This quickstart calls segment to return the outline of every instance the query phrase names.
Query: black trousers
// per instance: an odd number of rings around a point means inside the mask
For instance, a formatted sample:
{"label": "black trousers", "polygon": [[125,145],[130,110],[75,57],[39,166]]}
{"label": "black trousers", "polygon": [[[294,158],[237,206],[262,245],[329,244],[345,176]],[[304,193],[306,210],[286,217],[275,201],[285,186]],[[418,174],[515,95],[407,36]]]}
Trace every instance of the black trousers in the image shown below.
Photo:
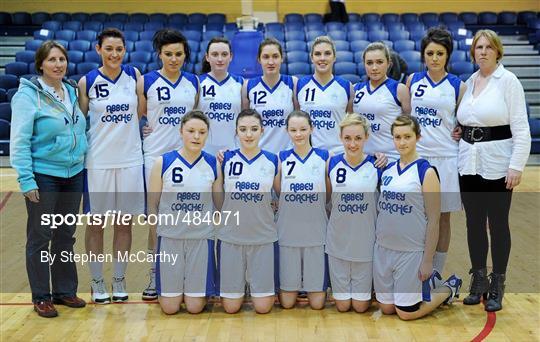
{"label": "black trousers", "polygon": [[[51,282],[52,284],[52,297],[72,296],[76,295],[78,283],[76,264],[71,261],[61,261],[62,253],[73,253],[73,248],[75,241],[74,235],[76,226],[64,224],[52,229],[50,225],[42,224],[42,219],[46,219],[47,214],[78,214],[83,186],[83,173],[81,172],[70,178],[63,178],[35,173],[35,179],[39,188],[40,199],[38,203],[31,202],[26,198],[26,204],[28,216],[27,227],[26,256],[26,264],[29,281],[32,293],[32,301],[37,302],[43,300],[49,300],[51,296]],[[50,265],[48,256],[55,256],[54,262]]]}
{"label": "black trousers", "polygon": [[493,273],[506,273],[511,246],[511,238],[509,226],[509,213],[512,196],[512,190],[507,190],[504,178],[493,180],[487,180],[478,175],[465,175],[459,177],[462,201],[466,214],[467,236],[470,259],[473,269],[486,268],[487,257],[489,245],[487,232],[489,228],[493,269]]}

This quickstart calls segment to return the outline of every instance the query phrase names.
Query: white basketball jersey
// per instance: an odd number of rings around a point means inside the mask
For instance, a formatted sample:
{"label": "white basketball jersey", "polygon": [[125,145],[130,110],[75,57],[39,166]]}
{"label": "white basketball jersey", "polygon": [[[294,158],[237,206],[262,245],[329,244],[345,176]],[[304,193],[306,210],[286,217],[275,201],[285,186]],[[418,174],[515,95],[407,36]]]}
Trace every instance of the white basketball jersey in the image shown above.
{"label": "white basketball jersey", "polygon": [[247,84],[247,93],[251,110],[254,109],[262,115],[264,131],[260,144],[264,149],[276,154],[285,149],[289,146],[289,140],[285,126],[285,121],[289,113],[294,110],[293,99],[293,91],[294,85],[292,76],[281,75],[281,77],[277,84],[271,89],[260,76],[249,80]]}
{"label": "white basketball jersey", "polygon": [[350,82],[338,76],[334,77],[330,82],[323,86],[312,76],[306,76],[298,81],[296,95],[301,109],[309,114],[312,118],[315,129],[312,135],[312,140],[313,146],[329,150],[334,153],[344,150],[339,138],[339,124],[346,114],[347,105],[350,98]]}
{"label": "white basketball jersey", "polygon": [[241,109],[241,90],[243,82],[242,77],[236,76],[230,74],[223,80],[220,83],[207,73],[200,76],[200,89],[201,89],[198,108],[206,114],[210,120],[210,126],[209,137],[205,147],[208,152],[215,155],[220,150],[231,150],[237,148],[237,142],[235,136],[236,118]]}
{"label": "white basketball jersey", "polygon": [[413,75],[410,86],[412,115],[416,117],[421,127],[421,138],[417,145],[417,150],[420,155],[424,157],[456,157],[458,153],[458,142],[454,141],[451,136],[452,131],[456,125],[456,108],[461,80],[455,75],[449,74],[438,83],[436,84],[431,80],[427,72],[425,71]]}
{"label": "white basketball jersey", "polygon": [[277,232],[274,220],[274,214],[271,205],[271,192],[273,185],[273,181],[278,169],[278,160],[276,155],[263,150],[249,161],[238,149],[225,152],[222,167],[224,182],[225,197],[222,212],[238,213],[239,223],[231,216],[228,223],[218,229],[217,237],[221,240],[230,243],[242,245],[257,245],[271,243],[277,241]]}
{"label": "white basketball jersey", "polygon": [[330,158],[328,173],[332,186],[332,209],[328,226],[326,244],[326,252],[332,256],[349,261],[362,262],[372,261],[375,238],[375,227],[377,216],[376,204],[377,188],[381,171],[375,167],[375,157],[367,156],[361,164],[353,168],[346,161],[344,154],[340,154]]}
{"label": "white basketball jersey", "polygon": [[279,242],[280,246],[299,247],[311,247],[324,245],[327,221],[325,206],[326,202],[326,163],[329,157],[328,151],[313,147],[306,157],[302,159],[293,149],[280,152],[281,174],[281,192],[279,202],[279,216],[277,222]]}
{"label": "white basketball jersey", "polygon": [[355,96],[353,103],[353,111],[365,117],[368,121],[371,127],[371,133],[369,138],[364,146],[364,151],[368,154],[373,155],[378,152],[382,152],[394,159],[400,158],[395,148],[391,132],[391,126],[395,119],[402,113],[401,104],[397,96],[397,89],[399,82],[389,78],[375,89],[371,89],[369,81],[359,83],[354,86]]}
{"label": "white basketball jersey", "polygon": [[[162,192],[159,205],[159,223],[157,227],[157,235],[177,239],[207,239],[213,237],[213,226],[207,222],[212,222],[213,207],[212,186],[217,177],[217,165],[215,157],[203,151],[198,159],[190,164],[176,150],[163,154],[162,176]],[[195,218],[200,216],[201,222]],[[167,220],[164,215],[168,215]]]}
{"label": "white basketball jersey", "polygon": [[377,219],[376,240],[377,244],[387,249],[410,252],[424,251],[427,222],[427,217],[425,211],[422,189],[423,180],[426,172],[431,166],[427,160],[419,159],[401,169],[398,160],[388,165],[382,174],[379,200],[378,205],[379,214]]}
{"label": "white basketball jersey", "polygon": [[153,129],[152,133],[143,140],[143,149],[145,162],[150,162],[157,157],[168,151],[181,149],[182,144],[180,133],[180,123],[183,116],[194,108],[196,95],[198,90],[198,81],[195,75],[186,72],[182,72],[178,80],[173,84],[157,71],[153,71],[144,75],[144,94],[147,100],[147,113],[148,125]]}
{"label": "white basketball jersey", "polygon": [[86,169],[102,169],[131,167],[143,164],[137,107],[138,101],[136,90],[136,72],[133,67],[123,65],[121,73],[116,80],[111,80],[97,69],[90,72],[86,75],[86,93],[89,99],[89,108],[88,112],[89,128],[87,132],[87,137],[89,146],[86,156]]}

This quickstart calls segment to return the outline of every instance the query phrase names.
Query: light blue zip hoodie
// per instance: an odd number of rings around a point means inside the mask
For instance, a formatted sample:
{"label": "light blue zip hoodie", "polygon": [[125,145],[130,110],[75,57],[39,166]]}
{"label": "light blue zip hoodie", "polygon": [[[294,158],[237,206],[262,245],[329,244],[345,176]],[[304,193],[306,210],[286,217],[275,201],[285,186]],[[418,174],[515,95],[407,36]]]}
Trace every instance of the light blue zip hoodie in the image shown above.
{"label": "light blue zip hoodie", "polygon": [[57,177],[68,178],[80,173],[84,166],[84,157],[87,149],[86,128],[86,120],[78,105],[76,87],[68,82],[64,82],[73,105],[72,113],[59,101],[43,89],[36,78],[29,80],[21,78],[19,89],[12,99],[11,104],[12,114],[10,148],[10,159],[12,167],[17,171],[21,191],[25,193],[38,187],[35,180],[34,173],[39,173]]}

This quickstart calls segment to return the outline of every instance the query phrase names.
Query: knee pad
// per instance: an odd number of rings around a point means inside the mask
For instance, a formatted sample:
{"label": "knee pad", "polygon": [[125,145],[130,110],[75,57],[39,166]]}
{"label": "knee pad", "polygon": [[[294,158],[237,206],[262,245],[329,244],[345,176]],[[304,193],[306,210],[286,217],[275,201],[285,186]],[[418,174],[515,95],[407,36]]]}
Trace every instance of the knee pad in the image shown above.
{"label": "knee pad", "polygon": [[395,305],[396,308],[402,311],[407,312],[414,312],[418,310],[419,310],[421,302],[419,302],[415,304],[410,306],[401,306]]}

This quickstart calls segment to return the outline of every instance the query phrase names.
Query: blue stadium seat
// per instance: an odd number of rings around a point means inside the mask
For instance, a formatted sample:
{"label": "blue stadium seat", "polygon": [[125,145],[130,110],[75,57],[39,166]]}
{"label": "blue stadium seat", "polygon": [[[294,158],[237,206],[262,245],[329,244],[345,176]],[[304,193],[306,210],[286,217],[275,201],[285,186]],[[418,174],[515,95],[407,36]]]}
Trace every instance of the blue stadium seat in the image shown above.
{"label": "blue stadium seat", "polygon": [[370,44],[370,42],[365,40],[357,40],[350,43],[350,48],[353,53],[362,52],[364,51],[366,47]]}
{"label": "blue stadium seat", "polygon": [[349,74],[356,74],[357,72],[357,66],[355,63],[351,62],[336,62],[334,65],[334,72],[336,75]]}
{"label": "blue stadium seat", "polygon": [[204,52],[205,53],[209,42],[208,40],[204,40],[200,42],[199,47],[200,47],[198,51]]}
{"label": "blue stadium seat", "polygon": [[159,70],[161,67],[159,63],[157,62],[151,62],[153,63],[148,63],[147,66],[147,72],[149,72],[155,70]]}
{"label": "blue stadium seat", "polygon": [[76,39],[79,40],[83,40],[92,41],[96,40],[97,36],[97,32],[96,31],[88,30],[81,30],[83,31],[78,31],[76,34]]}
{"label": "blue stadium seat", "polygon": [[[198,60],[198,57],[196,53],[192,53],[194,54],[190,54],[189,63],[195,64]],[[200,51],[199,52],[200,54]]]}
{"label": "blue stadium seat", "polygon": [[207,15],[207,24],[225,24],[226,22],[226,18],[225,14],[221,13],[212,13]]}
{"label": "blue stadium seat", "polygon": [[180,24],[187,24],[189,21],[187,14],[181,13],[176,13],[174,14],[169,14],[169,18],[168,20],[169,24],[177,23]]}
{"label": "blue stadium seat", "polygon": [[7,101],[10,102],[11,102],[11,100],[15,94],[18,90],[18,88],[12,88],[7,90]]}
{"label": "blue stadium seat", "polygon": [[262,31],[248,32],[250,31],[244,31],[236,34],[232,42],[232,48],[235,53],[235,57],[232,61],[229,68],[230,72],[247,77],[254,77],[262,74],[262,70],[261,66],[253,56],[257,56],[258,48],[259,44],[264,40]]}
{"label": "blue stadium seat", "polygon": [[459,62],[454,62],[450,64],[450,71],[454,74],[458,75],[466,73],[472,74],[474,71],[474,66],[470,62],[462,61],[457,61]]}
{"label": "blue stadium seat", "polygon": [[137,41],[133,44],[135,44],[135,51],[147,51],[152,52],[153,50],[153,46],[152,41],[146,40],[140,40],[142,41]]}
{"label": "blue stadium seat", "polygon": [[384,24],[383,24],[380,22],[367,22],[369,23],[365,23],[365,25],[366,31],[370,32],[371,31],[381,31],[385,29]]}
{"label": "blue stadium seat", "polygon": [[458,14],[454,12],[442,12],[444,13],[440,13],[439,18],[440,21],[447,24],[451,22],[454,22],[459,20]]}
{"label": "blue stadium seat", "polygon": [[413,31],[409,31],[409,39],[414,41],[421,40],[425,35],[425,30],[411,30]]}
{"label": "blue stadium seat", "polygon": [[51,21],[47,21],[42,24],[42,29],[46,29],[52,31],[56,31],[61,30],[62,26],[62,23],[58,21],[50,20]]}
{"label": "blue stadium seat", "polygon": [[142,62],[130,62],[126,64],[132,66],[133,66],[141,72],[141,74],[145,74],[147,71],[147,64]]}
{"label": "blue stadium seat", "polygon": [[536,19],[537,17],[537,13],[533,11],[522,11],[518,13],[517,23],[521,25],[527,25],[531,19]]}
{"label": "blue stadium seat", "polygon": [[85,75],[89,72],[99,67],[99,64],[97,63],[88,62],[85,62],[77,64],[76,68],[77,74],[81,74]]}
{"label": "blue stadium seat", "polygon": [[339,76],[347,80],[353,84],[353,85],[362,81],[362,79],[359,75],[355,74],[342,74]]}
{"label": "blue stadium seat", "polygon": [[0,12],[0,25],[11,25],[11,13],[5,12]]}
{"label": "blue stadium seat", "polygon": [[[0,119],[0,141],[9,143],[10,135],[10,122],[6,121],[7,120]],[[7,154],[3,153],[1,154],[3,155],[7,155],[9,154],[9,150],[8,149]]]}
{"label": "blue stadium seat", "polygon": [[28,64],[28,73],[30,74],[34,74],[34,75],[38,74],[38,72],[35,67],[35,63],[33,62],[29,63]]}
{"label": "blue stadium seat", "polygon": [[139,32],[137,31],[130,31],[127,30],[123,31],[124,36],[126,40],[133,41],[138,41],[139,39]]}
{"label": "blue stadium seat", "polygon": [[365,24],[369,23],[378,22],[380,21],[380,15],[377,13],[366,13],[362,15],[362,20],[364,23]]}
{"label": "blue stadium seat", "polygon": [[191,31],[197,31],[202,33],[204,29],[204,24],[198,23],[188,23],[184,25],[184,30]]}
{"label": "blue stadium seat", "polygon": [[305,26],[306,32],[315,31],[326,31],[325,25],[323,23],[319,22],[313,22],[311,23],[307,23]]}
{"label": "blue stadium seat", "polygon": [[350,51],[350,44],[348,41],[342,40],[335,40],[334,42],[336,50],[337,51]]}
{"label": "blue stadium seat", "polygon": [[439,16],[437,13],[429,12],[428,13],[424,13],[420,14],[420,21],[425,22],[423,23],[430,22],[438,22],[439,20]]}
{"label": "blue stadium seat", "polygon": [[287,52],[292,51],[301,51],[306,52],[307,50],[307,45],[305,41],[301,40],[294,40],[292,41],[287,41],[285,47]]}
{"label": "blue stadium seat", "polygon": [[467,61],[467,53],[464,51],[460,50],[457,50],[453,51],[449,61],[450,63],[455,62],[463,62]]}
{"label": "blue stadium seat", "polygon": [[305,27],[303,23],[295,22],[291,22],[289,23],[285,23],[284,26],[285,31],[304,31],[305,29]]}
{"label": "blue stadium seat", "polygon": [[161,22],[155,22],[151,21],[144,24],[144,30],[147,31],[157,31],[163,28],[165,23]]}
{"label": "blue stadium seat", "polygon": [[362,20],[362,16],[360,14],[356,13],[348,13],[349,21],[350,22],[361,22]]}
{"label": "blue stadium seat", "polygon": [[5,72],[7,75],[11,75],[20,76],[26,74],[28,74],[28,63],[22,62],[12,62],[5,65]]}
{"label": "blue stadium seat", "polygon": [[361,22],[348,22],[345,26],[347,31],[349,32],[354,31],[361,31],[365,28],[363,23]]}
{"label": "blue stadium seat", "polygon": [[1,105],[5,102],[7,102],[7,91],[5,89],[1,88],[0,89],[0,119],[2,119],[2,112]]}
{"label": "blue stadium seat", "polygon": [[333,40],[347,40],[347,33],[344,31],[329,31],[328,34]]}
{"label": "blue stadium seat", "polygon": [[[224,30],[224,24],[222,23],[207,23],[205,26],[206,31],[219,31],[221,34]],[[238,29],[236,28],[233,30],[235,31]],[[235,25],[236,27],[236,24]]]}
{"label": "blue stadium seat", "polygon": [[135,23],[133,22],[135,22],[144,24],[145,23],[149,21],[149,15],[145,13],[134,13],[129,15],[129,22]]}
{"label": "blue stadium seat", "polygon": [[227,33],[227,31],[238,31],[238,27],[236,23],[227,23],[224,25],[224,29]]}
{"label": "blue stadium seat", "polygon": [[419,51],[404,51],[400,53],[400,55],[407,63],[416,61],[420,62],[421,60],[421,55]]}
{"label": "blue stadium seat", "polygon": [[84,54],[82,51],[74,50],[70,50],[66,53],[68,53],[68,61],[76,64],[84,61]]}
{"label": "blue stadium seat", "polygon": [[400,17],[398,14],[394,13],[385,13],[380,18],[383,23],[387,25],[389,23],[396,23],[400,21]]}
{"label": "blue stadium seat", "polygon": [[306,34],[306,40],[309,41],[315,40],[317,37],[326,35],[326,32],[322,31],[308,31]]}
{"label": "blue stadium seat", "polygon": [[44,40],[49,40],[54,38],[54,32],[49,30],[41,29],[39,30],[34,31],[33,36],[34,39]]}
{"label": "blue stadium seat", "polygon": [[69,30],[60,30],[55,32],[55,39],[59,39],[69,41],[71,41],[75,39],[75,31]]}
{"label": "blue stadium seat", "polygon": [[150,41],[153,40],[154,34],[155,36],[155,31],[153,30],[149,31],[143,31],[139,33],[139,40],[146,40]]}
{"label": "blue stadium seat", "polygon": [[495,12],[491,12],[485,11],[487,12],[480,12],[478,16],[478,21],[479,25],[496,25],[497,23],[498,17],[496,13]]}
{"label": "blue stadium seat", "polygon": [[188,15],[188,21],[189,23],[202,24],[204,25],[206,23],[207,19],[207,18],[206,14],[200,13],[192,13]]}
{"label": "blue stadium seat", "polygon": [[399,41],[394,41],[393,48],[396,52],[400,53],[404,51],[414,51],[415,49],[415,42],[411,40],[397,40]]}
{"label": "blue stadium seat", "polygon": [[453,22],[449,23],[446,25],[448,30],[451,31],[456,31],[460,29],[464,29],[466,28],[464,23],[460,21],[455,21],[457,22]]}
{"label": "blue stadium seat", "polygon": [[268,31],[265,33],[265,37],[268,38],[274,38],[278,40],[279,41],[283,41],[285,40],[285,36],[284,32],[280,31]]}
{"label": "blue stadium seat", "polygon": [[372,31],[368,32],[368,40],[372,42],[377,41],[383,40],[387,40],[389,36],[388,32],[384,31]]}
{"label": "blue stadium seat", "polygon": [[389,40],[394,42],[400,40],[407,40],[411,37],[410,36],[409,32],[404,30],[399,30],[401,31],[389,31]]}
{"label": "blue stadium seat", "polygon": [[202,37],[202,32],[199,31],[187,30],[183,32],[183,33],[186,38],[186,39],[190,40],[201,41]]}
{"label": "blue stadium seat", "polygon": [[405,27],[409,32],[414,31],[425,31],[425,26],[423,23],[419,22],[411,22],[405,24]]}
{"label": "blue stadium seat", "polygon": [[431,21],[427,20],[423,22],[426,28],[426,30],[430,28],[440,26],[441,24],[441,22],[437,21]]}
{"label": "blue stadium seat", "polygon": [[40,47],[43,42],[43,40],[27,40],[25,43],[25,50],[28,50],[35,51]]}
{"label": "blue stadium seat", "polygon": [[[348,34],[348,39],[351,43],[358,40],[367,40],[367,33],[364,31],[349,31]],[[352,44],[351,45],[352,47]]]}
{"label": "blue stadium seat", "polygon": [[478,16],[476,13],[472,12],[463,12],[459,14],[459,19],[467,25],[477,25],[478,23]]}
{"label": "blue stadium seat", "polygon": [[28,51],[24,50],[26,51],[18,51],[15,56],[15,61],[20,62],[30,63],[34,62],[35,58],[35,52],[33,51]]}
{"label": "blue stadium seat", "polygon": [[92,13],[90,16],[90,21],[100,22],[102,23],[106,22],[110,20],[110,17],[108,13],[100,12],[96,12],[98,13]]}
{"label": "blue stadium seat", "polygon": [[56,40],[55,41],[63,46],[64,46],[65,49],[68,49],[69,43],[69,42],[65,40],[58,39]]}
{"label": "blue stadium seat", "polygon": [[304,63],[308,63],[309,61],[309,56],[308,52],[304,51],[291,51],[287,52],[286,57],[287,63],[300,63],[298,62]]}
{"label": "blue stadium seat", "polygon": [[465,82],[469,79],[472,74],[466,73],[458,75],[459,78],[464,82]]}
{"label": "blue stadium seat", "polygon": [[72,17],[71,20],[76,21],[83,23],[89,20],[90,19],[90,15],[88,13],[78,12],[76,13],[74,13],[70,16]]}
{"label": "blue stadium seat", "polygon": [[11,20],[13,25],[24,26],[32,25],[32,18],[30,13],[26,12],[16,12],[11,14]]}
{"label": "blue stadium seat", "polygon": [[163,13],[154,13],[149,15],[149,22],[160,22],[164,24],[165,27],[168,22],[169,18],[169,17],[167,14]]}
{"label": "blue stadium seat", "polygon": [[0,75],[0,88],[6,89],[17,88],[19,82],[17,76],[13,75],[6,74],[4,75]]}
{"label": "blue stadium seat", "polygon": [[190,49],[191,53],[197,53],[199,51],[200,43],[199,41],[192,40],[188,40],[188,45]]}
{"label": "blue stadium seat", "polygon": [[101,64],[102,60],[100,55],[94,50],[92,50],[84,52],[84,62],[87,62]]}
{"label": "blue stadium seat", "polygon": [[534,118],[529,118],[528,121],[529,121],[530,133],[532,139],[531,150],[531,154],[539,154],[540,152],[540,119]]}
{"label": "blue stadium seat", "polygon": [[125,23],[128,22],[129,18],[129,15],[126,13],[112,13],[114,14],[110,14],[109,19],[111,21],[117,21]]}
{"label": "blue stadium seat", "polygon": [[124,24],[124,30],[129,31],[134,31],[138,32],[143,31],[144,25],[143,23],[137,22],[128,22]]}
{"label": "blue stadium seat", "polygon": [[291,75],[306,75],[311,73],[310,65],[307,63],[298,62],[296,63],[288,63],[287,65],[288,73]]}
{"label": "blue stadium seat", "polygon": [[286,31],[285,33],[285,37],[287,41],[292,40],[301,40],[306,41],[304,31]]}
{"label": "blue stadium seat", "polygon": [[468,51],[470,50],[470,44],[467,43],[467,40],[460,40],[458,43],[458,48],[459,50]]}
{"label": "blue stadium seat", "polygon": [[[11,116],[12,116],[10,103],[0,103],[0,120],[4,120],[8,122],[11,122]],[[4,91],[3,98],[4,99],[0,102],[6,102],[7,100],[7,94],[5,89],[1,89]]]}
{"label": "blue stadium seat", "polygon": [[402,14],[401,15],[401,22],[405,24],[405,25],[409,23],[417,22],[419,21],[419,17],[418,14],[414,13],[404,13]]}
{"label": "blue stadium seat", "polygon": [[327,22],[325,26],[327,31],[335,31],[344,30],[344,26],[346,25],[340,22]]}
{"label": "blue stadium seat", "polygon": [[353,52],[347,51],[337,51],[336,54],[336,62],[352,62],[354,61],[354,57]]}
{"label": "blue stadium seat", "polygon": [[393,22],[385,24],[385,27],[386,31],[391,32],[401,31],[405,29],[404,24],[403,24],[399,22]]}
{"label": "blue stadium seat", "polygon": [[265,27],[266,32],[273,31],[271,32],[278,31],[284,32],[284,28],[283,24],[275,22],[271,22],[266,24]]}
{"label": "blue stadium seat", "polygon": [[70,42],[68,46],[69,50],[75,50],[85,52],[90,50],[91,48],[91,42],[86,40],[74,40]]}
{"label": "blue stadium seat", "polygon": [[66,75],[69,76],[70,76],[76,73],[76,63],[69,62],[67,68]]}
{"label": "blue stadium seat", "polygon": [[322,15],[318,13],[309,13],[304,15],[304,22],[307,23],[322,23]]}
{"label": "blue stadium seat", "polygon": [[303,23],[304,21],[302,14],[296,13],[289,13],[284,16],[284,22],[287,23],[292,23],[294,22],[299,23]]}
{"label": "blue stadium seat", "polygon": [[409,74],[417,72],[421,72],[425,70],[423,63],[422,63],[419,61],[408,61],[406,60],[407,65],[407,69],[408,73]]}
{"label": "blue stadium seat", "polygon": [[109,22],[104,22],[103,26],[104,30],[106,28],[115,28],[121,31],[123,31],[124,27],[124,23],[119,21],[107,21]]}
{"label": "blue stadium seat", "polygon": [[57,13],[53,13],[51,17],[52,20],[58,21],[63,23],[71,20],[71,14],[64,12],[55,12]]}
{"label": "blue stadium seat", "polygon": [[223,37],[223,32],[221,31],[205,31],[202,36],[202,39],[205,40],[210,40],[215,37]]}
{"label": "blue stadium seat", "polygon": [[131,52],[135,50],[135,48],[134,41],[126,40],[125,43],[125,48],[127,52]]}
{"label": "blue stadium seat", "polygon": [[62,26],[63,30],[71,30],[75,32],[76,32],[82,29],[82,23],[78,21],[66,21],[68,22],[64,22]]}
{"label": "blue stadium seat", "polygon": [[498,14],[498,24],[505,25],[516,25],[517,23],[517,12],[503,11]]}
{"label": "blue stadium seat", "polygon": [[383,42],[389,49],[393,49],[393,44],[395,43],[389,40],[383,40],[380,42]]}
{"label": "blue stadium seat", "polygon": [[287,64],[286,63],[282,63],[280,67],[280,73],[284,75],[288,74],[287,68]]}

